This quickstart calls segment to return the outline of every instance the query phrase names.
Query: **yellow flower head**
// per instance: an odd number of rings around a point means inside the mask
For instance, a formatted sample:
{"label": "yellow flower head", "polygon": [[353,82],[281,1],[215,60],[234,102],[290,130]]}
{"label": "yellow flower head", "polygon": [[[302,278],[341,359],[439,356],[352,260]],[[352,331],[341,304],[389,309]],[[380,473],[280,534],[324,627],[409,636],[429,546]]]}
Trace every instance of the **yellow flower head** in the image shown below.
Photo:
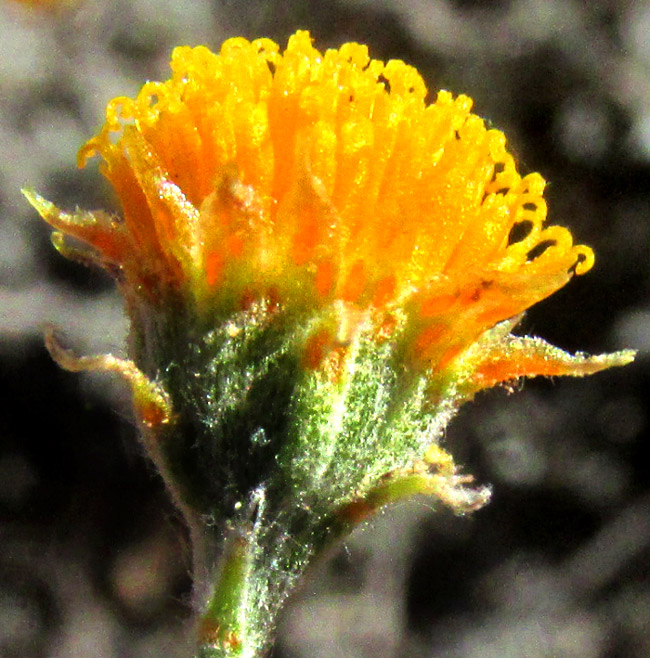
{"label": "yellow flower head", "polygon": [[[281,307],[303,311],[337,305],[340,324],[313,337],[310,358],[317,364],[322,352],[343,341],[358,316],[381,314],[380,335],[390,334],[392,312],[399,308],[408,315],[412,352],[425,363],[441,368],[496,323],[517,315],[593,265],[591,249],[574,243],[568,229],[545,225],[544,179],[538,174],[520,176],[500,130],[487,129],[482,119],[470,112],[472,100],[442,91],[427,105],[425,84],[415,69],[396,59],[386,63],[369,58],[367,47],[352,42],[323,54],[314,48],[308,32],[296,32],[283,53],[272,40],[229,39],[216,55],[204,47],[178,47],[172,53],[170,81],[147,83],[135,99],[119,97],[108,103],[104,128],[79,151],[80,166],[97,153],[103,158],[102,171],[115,188],[123,209],[122,218],[96,213],[64,214],[37,196],[31,199],[53,227],[93,248],[81,254],[116,272],[131,305],[139,300],[162,307],[172,299],[185,299],[200,317],[221,318],[262,298]],[[54,240],[63,251],[72,247],[60,234]]]}
{"label": "yellow flower head", "polygon": [[194,542],[201,622],[197,625],[201,656],[266,656],[277,611],[309,563],[378,507],[419,493],[433,496],[461,514],[479,508],[490,498],[487,488],[474,489],[437,442],[458,407],[480,389],[524,375],[583,375],[633,360],[630,351],[592,357],[567,354],[537,339],[510,335],[520,313],[593,265],[591,249],[574,245],[567,229],[545,226],[544,180],[537,174],[520,177],[500,131],[487,129],[466,97],[442,92],[428,105],[425,85],[416,70],[400,61],[371,61],[365,46],[349,43],[321,55],[306,32],[296,32],[283,53],[271,40],[230,39],[216,56],[204,47],[174,49],[170,81],[146,84],[136,99],[116,98],[108,104],[105,127],[79,151],[80,166],[96,154],[121,203],[122,216],[83,212],[65,213],[31,191],[25,194],[54,229],[53,242],[66,255],[105,266],[116,278],[126,298],[133,325],[128,360],[109,355],[75,357],[48,334],[47,343],[54,358],[69,370],[101,369],[121,374],[130,383],[145,446],[185,516]]}

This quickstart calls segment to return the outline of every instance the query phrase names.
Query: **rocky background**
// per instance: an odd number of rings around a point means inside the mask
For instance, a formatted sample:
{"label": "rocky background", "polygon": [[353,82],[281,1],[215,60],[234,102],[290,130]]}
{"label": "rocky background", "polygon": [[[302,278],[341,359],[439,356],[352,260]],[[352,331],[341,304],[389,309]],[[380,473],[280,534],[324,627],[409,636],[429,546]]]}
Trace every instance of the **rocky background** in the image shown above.
{"label": "rocky background", "polygon": [[93,165],[80,172],[75,167],[75,151],[101,124],[105,103],[115,95],[134,95],[145,79],[167,79],[171,47],[204,43],[216,50],[227,36],[269,36],[283,43],[296,28],[309,28],[323,49],[351,39],[368,43],[375,58],[402,58],[418,67],[431,89],[444,88],[474,97],[477,112],[505,131],[524,171],[540,171],[547,179],[551,222],[570,226],[577,239],[596,248],[597,267],[528,313],[523,328],[567,349],[599,352],[628,346],[641,350],[636,365],[583,380],[531,381],[513,396],[503,389],[484,394],[464,409],[447,434],[447,445],[479,482],[494,484],[493,503],[470,518],[456,518],[422,500],[397,506],[365,526],[312,575],[285,614],[274,658],[646,658],[650,653],[650,469],[647,454],[650,327],[650,3],[646,0],[250,0],[62,0],[52,13],[0,0],[0,658],[172,658],[190,655],[183,639],[189,589],[187,546],[182,529],[154,471],[143,458],[129,414],[128,395],[118,382],[106,376],[74,375],[60,370],[45,353],[40,332],[46,321],[63,327],[78,350],[122,353],[126,323],[111,281],[59,257],[49,245],[49,232],[18,193],[28,183],[63,207],[115,208],[110,192]]}

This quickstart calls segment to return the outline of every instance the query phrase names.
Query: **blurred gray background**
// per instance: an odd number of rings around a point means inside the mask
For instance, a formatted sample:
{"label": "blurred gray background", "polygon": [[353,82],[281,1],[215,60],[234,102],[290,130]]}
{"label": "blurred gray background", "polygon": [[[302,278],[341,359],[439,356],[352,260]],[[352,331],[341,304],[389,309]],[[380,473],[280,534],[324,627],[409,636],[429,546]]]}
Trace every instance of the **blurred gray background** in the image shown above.
{"label": "blurred gray background", "polygon": [[550,222],[570,226],[577,240],[595,247],[596,268],[529,312],[522,328],[569,350],[600,352],[629,346],[641,350],[635,365],[583,380],[531,381],[512,396],[502,389],[483,394],[464,409],[447,434],[446,445],[480,482],[494,484],[493,503],[470,518],[457,518],[423,499],[398,506],[375,518],[314,571],[285,613],[273,658],[647,658],[650,654],[650,471],[647,446],[650,311],[650,2],[643,0],[402,0],[184,0],[80,0],[68,10],[38,13],[4,0],[0,4],[0,658],[172,658],[191,655],[182,634],[188,617],[187,541],[155,473],[142,457],[122,384],[109,377],[66,374],[50,361],[42,345],[41,328],[47,320],[64,328],[77,350],[122,353],[126,326],[120,301],[107,277],[64,260],[49,246],[49,231],[18,193],[28,183],[63,207],[116,208],[115,200],[93,164],[81,172],[75,166],[76,150],[101,124],[106,101],[117,95],[134,95],[146,79],[166,79],[172,46],[205,44],[216,50],[227,36],[270,36],[283,44],[296,28],[308,28],[322,49],[350,39],[367,43],[374,58],[401,58],[418,67],[432,91],[442,88],[474,97],[476,112],[506,132],[523,172],[540,171],[549,181]]}

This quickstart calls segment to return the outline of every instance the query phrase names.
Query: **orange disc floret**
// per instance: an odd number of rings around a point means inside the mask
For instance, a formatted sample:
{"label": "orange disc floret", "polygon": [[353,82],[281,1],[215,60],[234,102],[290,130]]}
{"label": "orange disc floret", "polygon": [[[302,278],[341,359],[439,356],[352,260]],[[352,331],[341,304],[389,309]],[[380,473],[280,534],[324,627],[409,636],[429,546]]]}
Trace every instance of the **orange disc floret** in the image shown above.
{"label": "orange disc floret", "polygon": [[334,342],[331,334],[327,329],[323,329],[311,335],[307,341],[304,351],[303,361],[303,365],[310,369],[315,369],[319,367],[330,347]]}
{"label": "orange disc floret", "polygon": [[351,43],[320,53],[306,31],[294,33],[283,52],[270,40],[229,39],[216,55],[204,47],[174,49],[171,80],[146,84],[135,99],[118,98],[108,103],[105,126],[78,153],[81,167],[96,153],[103,159],[102,172],[114,186],[123,207],[123,219],[94,215],[91,222],[52,211],[46,218],[58,229],[94,246],[96,259],[121,269],[123,285],[132,298],[142,294],[159,303],[170,292],[187,299],[198,314],[227,315],[252,291],[275,290],[282,308],[307,311],[338,303],[382,312],[406,305],[413,311],[413,355],[427,363],[457,352],[491,326],[526,309],[593,265],[591,249],[574,245],[570,233],[562,227],[546,227],[545,181],[537,173],[521,177],[500,131],[486,128],[482,119],[471,113],[472,99],[443,91],[428,105],[426,85],[415,69],[396,59],[385,63],[369,58],[367,46]]}

